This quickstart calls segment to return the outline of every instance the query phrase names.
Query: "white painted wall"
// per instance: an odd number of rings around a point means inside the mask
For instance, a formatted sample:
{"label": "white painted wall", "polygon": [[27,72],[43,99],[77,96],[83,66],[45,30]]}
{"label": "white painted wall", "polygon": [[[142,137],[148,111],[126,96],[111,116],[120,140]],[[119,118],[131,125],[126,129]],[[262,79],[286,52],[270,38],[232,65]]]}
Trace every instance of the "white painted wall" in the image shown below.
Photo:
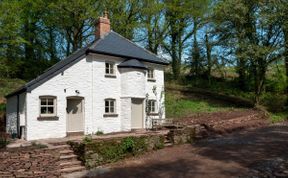
{"label": "white painted wall", "polygon": [[145,98],[146,94],[145,86],[146,84],[146,70],[142,69],[128,68],[120,68],[121,78],[121,97],[141,98]]}
{"label": "white painted wall", "polygon": [[[164,101],[164,97],[160,97],[164,87],[164,71],[163,66],[147,63],[146,65],[155,67],[155,82],[148,82],[146,71],[139,69],[122,69],[118,70],[117,65],[121,63],[124,59],[101,55],[91,54],[81,60],[64,71],[36,88],[30,93],[26,94],[26,107],[23,106],[24,113],[20,114],[21,124],[25,124],[26,117],[26,139],[31,140],[49,138],[60,138],[66,136],[66,115],[67,97],[74,96],[79,96],[84,97],[84,115],[85,121],[84,125],[85,129],[85,134],[95,133],[100,130],[106,133],[110,132],[127,131],[131,130],[131,97],[145,98],[148,92],[149,98],[158,100],[159,110],[163,111],[162,118],[165,118],[165,111],[161,108]],[[52,95],[57,97],[57,115],[60,120],[42,121],[37,119],[40,115],[40,101],[39,96],[43,95]],[[7,128],[14,128],[15,113],[16,111],[15,98],[11,97],[8,102],[7,107],[7,116],[11,122],[7,123]],[[105,109],[105,98],[111,98],[116,99],[116,110],[117,116],[109,117],[104,117]],[[115,78],[109,78],[105,77],[105,61],[111,62],[115,62]],[[156,96],[152,90],[153,86],[156,86]],[[74,91],[79,90],[79,95]],[[143,117],[146,119],[146,115]]]}
{"label": "white painted wall", "polygon": [[[165,100],[164,81],[164,67],[166,66],[148,63],[144,63],[145,65],[154,69],[155,81],[156,82],[148,81],[147,78],[147,74],[146,77],[146,92],[147,92],[149,96],[148,99],[153,99],[157,101],[157,105],[156,112],[160,113],[159,114],[159,116],[148,116],[145,114],[146,123],[146,127],[151,128],[151,119],[165,119]],[[153,92],[153,87],[157,87],[156,88],[155,92]]]}
{"label": "white painted wall", "polygon": [[[91,54],[89,59],[92,61],[92,70],[93,77],[92,81],[93,110],[91,115],[93,123],[91,129],[92,132],[103,131],[104,133],[121,131],[121,122],[120,118],[121,114],[121,102],[120,98],[121,92],[121,83],[120,74],[116,66],[124,60],[120,58],[106,56],[102,55],[95,55]],[[105,112],[105,102],[104,102],[106,98],[112,98],[116,100],[116,111],[117,117],[104,117],[103,115]],[[105,61],[109,62],[113,62],[115,64],[114,69],[116,78],[105,77]]]}
{"label": "white painted wall", "polygon": [[[31,93],[27,93],[27,136],[26,140],[32,140],[46,138],[60,138],[66,136],[66,110],[67,102],[66,98],[70,96],[80,96],[84,97],[84,117],[91,115],[92,110],[91,105],[92,100],[91,93],[91,69],[92,63],[83,58],[83,59],[56,76],[34,89]],[[40,103],[39,96],[43,95],[52,95],[57,97],[57,107],[56,111],[59,118],[59,120],[41,121],[37,119],[40,115]],[[86,129],[91,123],[88,116],[84,123]],[[77,94],[74,90],[77,90],[81,93]],[[66,92],[63,90],[66,89]]]}

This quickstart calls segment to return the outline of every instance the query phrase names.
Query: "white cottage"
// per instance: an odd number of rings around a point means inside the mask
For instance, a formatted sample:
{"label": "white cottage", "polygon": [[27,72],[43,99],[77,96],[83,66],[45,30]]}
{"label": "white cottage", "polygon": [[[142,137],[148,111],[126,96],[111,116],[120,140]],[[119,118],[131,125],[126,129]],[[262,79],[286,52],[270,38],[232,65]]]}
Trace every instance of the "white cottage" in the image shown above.
{"label": "white cottage", "polygon": [[164,95],[164,67],[168,64],[167,61],[158,57],[154,54],[140,47],[117,33],[110,30],[110,22],[107,16],[99,18],[97,27],[96,40],[86,47],[82,48],[50,68],[43,74],[32,80],[16,91],[6,96],[7,102],[6,128],[8,133],[12,134],[16,134],[21,138],[28,140],[51,138],[59,138],[75,134],[91,134],[101,131],[105,133],[147,128],[151,127],[151,118],[165,118]]}

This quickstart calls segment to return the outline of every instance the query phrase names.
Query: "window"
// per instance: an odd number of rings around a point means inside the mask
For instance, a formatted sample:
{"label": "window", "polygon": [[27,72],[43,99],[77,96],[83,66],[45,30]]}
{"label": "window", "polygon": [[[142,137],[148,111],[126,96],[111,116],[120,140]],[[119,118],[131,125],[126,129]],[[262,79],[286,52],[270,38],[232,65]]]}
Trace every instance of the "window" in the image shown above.
{"label": "window", "polygon": [[114,64],[112,63],[106,62],[105,65],[105,71],[106,75],[115,75],[114,66]]}
{"label": "window", "polygon": [[116,100],[114,99],[105,99],[105,114],[114,114],[116,109],[115,106]]}
{"label": "window", "polygon": [[148,100],[148,112],[151,113],[156,113],[156,100]]}
{"label": "window", "polygon": [[56,97],[52,96],[41,96],[40,99],[40,116],[56,116]]}
{"label": "window", "polygon": [[148,80],[151,81],[155,81],[154,74],[154,70],[150,68],[149,67],[147,74],[148,72],[147,77],[148,75]]}

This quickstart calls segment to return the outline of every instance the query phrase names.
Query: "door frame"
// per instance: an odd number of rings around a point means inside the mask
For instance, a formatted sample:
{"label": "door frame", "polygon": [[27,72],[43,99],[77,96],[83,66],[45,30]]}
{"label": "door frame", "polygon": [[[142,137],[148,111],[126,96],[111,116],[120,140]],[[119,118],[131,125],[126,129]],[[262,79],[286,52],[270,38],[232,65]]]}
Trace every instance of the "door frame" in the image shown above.
{"label": "door frame", "polygon": [[[66,132],[67,136],[82,135],[84,135],[85,127],[85,101],[84,97],[80,96],[67,96],[66,99],[66,106],[65,110],[66,114]],[[68,131],[68,127],[69,117],[67,111],[68,104],[68,100],[72,100],[75,99],[81,100],[82,111],[83,127],[83,131]]]}
{"label": "door frame", "polygon": [[[131,99],[131,114],[130,112],[131,118],[131,130],[144,129],[146,128],[145,123],[145,102],[144,104],[145,98],[136,97],[132,97]],[[132,127],[132,109],[133,101],[132,101],[133,99],[137,99],[142,100],[142,127],[140,128],[136,128]]]}

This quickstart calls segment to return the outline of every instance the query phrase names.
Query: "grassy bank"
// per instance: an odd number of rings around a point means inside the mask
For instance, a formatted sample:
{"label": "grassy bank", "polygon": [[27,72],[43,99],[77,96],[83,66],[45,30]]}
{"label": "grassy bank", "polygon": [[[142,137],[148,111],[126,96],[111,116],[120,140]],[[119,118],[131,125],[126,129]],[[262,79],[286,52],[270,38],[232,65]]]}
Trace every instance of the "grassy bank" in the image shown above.
{"label": "grassy bank", "polygon": [[184,95],[180,93],[176,93],[173,91],[167,90],[166,92],[165,99],[166,117],[169,118],[175,118],[186,117],[199,113],[207,113],[223,111],[227,111],[231,110],[242,109],[218,100],[215,100],[207,98],[202,98],[198,96],[188,95]]}
{"label": "grassy bank", "polygon": [[[223,95],[241,98],[243,99],[253,101],[253,92],[244,92],[237,89],[231,89],[229,86],[225,88],[223,83],[217,83],[213,89],[209,87],[201,89],[200,87],[205,84],[197,85],[188,84],[186,85],[181,85],[171,82],[168,83],[166,83],[166,88],[172,88],[178,90],[188,89],[191,88],[191,96],[188,95],[178,94],[170,90],[166,90],[166,115],[168,118],[187,117],[187,116],[199,113],[207,112],[230,111],[228,110],[243,109],[224,102],[220,100],[213,100],[210,96],[203,97],[195,92],[192,88],[198,87],[198,90],[204,90],[214,92]],[[269,111],[272,123],[284,121],[288,119],[288,113],[285,109],[285,103],[287,100],[287,96],[280,93],[276,94],[272,92],[267,92],[262,95],[261,100],[261,104],[263,108]],[[223,89],[221,91],[221,85]]]}

